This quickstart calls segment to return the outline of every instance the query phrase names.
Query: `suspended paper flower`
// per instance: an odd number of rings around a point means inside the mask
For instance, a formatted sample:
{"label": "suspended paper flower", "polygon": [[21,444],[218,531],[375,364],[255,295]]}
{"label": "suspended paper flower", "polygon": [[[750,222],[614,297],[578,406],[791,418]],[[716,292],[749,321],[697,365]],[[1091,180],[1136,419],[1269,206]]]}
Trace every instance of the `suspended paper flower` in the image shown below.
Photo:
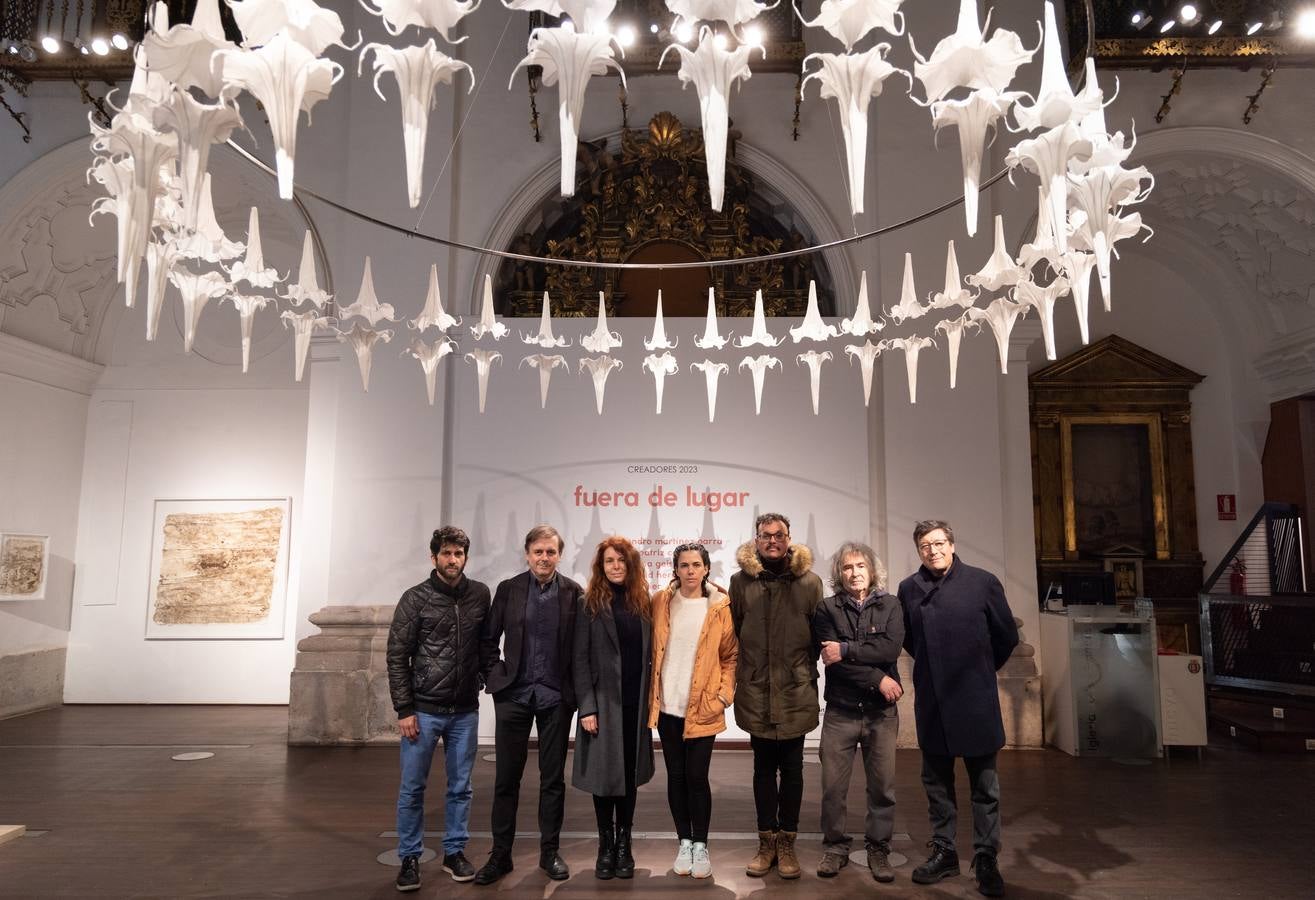
{"label": "suspended paper flower", "polygon": [[491,335],[495,341],[500,340],[509,332],[509,328],[504,324],[496,320],[494,310],[491,276],[486,273],[484,283],[481,317],[479,323],[469,329],[476,340],[480,340],[487,335]]}
{"label": "suspended paper flower", "polygon": [[722,349],[730,339],[720,336],[718,327],[713,288],[709,286],[708,295],[708,304],[705,323],[705,330],[703,336],[694,338],[695,345],[701,349]]}
{"label": "suspended paper flower", "polygon": [[784,340],[776,338],[768,332],[765,320],[762,292],[758,290],[755,297],[755,307],[752,327],[750,335],[735,339],[735,346],[741,348],[757,345],[768,347],[776,347]]}
{"label": "suspended paper flower", "polygon": [[663,393],[665,377],[676,373],[680,370],[677,360],[670,352],[659,355],[651,354],[645,358],[642,364],[643,369],[650,372],[654,376],[656,399],[656,414],[661,414]]}
{"label": "suspended paper flower", "polygon": [[897,305],[887,311],[887,315],[897,324],[901,324],[907,320],[921,317],[926,314],[929,308],[919,304],[914,281],[912,258],[911,253],[906,252],[901,295],[901,300]]}
{"label": "suspended paper flower", "polygon": [[701,362],[691,364],[691,370],[697,369],[702,370],[705,376],[708,410],[708,420],[710,424],[714,421],[719,377],[729,371],[729,365],[706,359]]}
{"label": "suspended paper flower", "polygon": [[1069,284],[1078,319],[1082,344],[1086,346],[1089,342],[1089,300],[1091,280],[1090,275],[1096,263],[1095,253],[1084,253],[1071,248],[1061,259],[1062,271]]}
{"label": "suspended paper flower", "polygon": [[344,320],[353,317],[363,317],[373,328],[380,320],[390,322],[397,321],[394,312],[394,307],[390,304],[380,302],[377,296],[372,277],[371,257],[366,255],[361,285],[355,302],[348,306],[340,308],[338,318]]}
{"label": "suspended paper flower", "polygon": [[[1032,241],[1024,244],[1019,250],[1018,263],[1021,270],[1025,273],[1029,273],[1040,263],[1045,262],[1051,271],[1057,271],[1062,253],[1056,244],[1054,236],[1056,231],[1052,224],[1051,207],[1042,188],[1038,187],[1038,212],[1035,232]],[[1068,233],[1067,219],[1063,230]]]}
{"label": "suspended paper flower", "polygon": [[299,270],[297,284],[290,286],[282,297],[298,305],[307,302],[313,303],[316,307],[323,308],[333,296],[319,287],[316,272],[313,243],[311,232],[308,229],[304,236],[303,249]]}
{"label": "suspended paper flower", "polygon": [[295,381],[299,383],[303,378],[305,365],[312,336],[317,328],[327,330],[332,320],[326,317],[321,316],[318,310],[312,309],[301,313],[289,310],[282,312],[281,317],[285,327],[292,327],[294,332],[295,370]]}
{"label": "suspended paper flower", "polygon": [[780,360],[770,355],[760,355],[756,357],[745,357],[739,364],[739,368],[742,372],[747,366],[751,371],[753,380],[755,403],[755,414],[759,416],[761,409],[761,401],[765,374],[768,369],[780,367]]}
{"label": "suspended paper flower", "polygon": [[662,292],[659,288],[657,299],[657,304],[653,330],[651,338],[644,341],[645,349],[651,352],[660,349],[673,349],[677,346],[678,340],[668,340],[664,327],[662,300]]}
{"label": "suspended paper flower", "polygon": [[[1111,307],[1111,256],[1115,242],[1137,236],[1144,227],[1150,233],[1150,228],[1143,224],[1140,214],[1132,213],[1122,217],[1111,214],[1103,216],[1095,223],[1085,221],[1078,225],[1073,234],[1073,243],[1076,249],[1094,252],[1097,272],[1100,283],[1105,311],[1109,311]],[[1144,239],[1149,240],[1151,233]]]}
{"label": "suspended paper flower", "polygon": [[184,349],[187,354],[191,352],[201,313],[210,300],[220,297],[229,292],[230,286],[219,273],[209,272],[198,274],[184,268],[176,267],[170,271],[169,278],[180,293],[184,312]]}
{"label": "suspended paper flower", "polygon": [[1066,74],[1060,48],[1053,3],[1048,0],[1044,5],[1044,29],[1041,85],[1035,100],[1030,106],[1020,102],[1014,108],[1014,116],[1021,130],[1049,129],[1068,122],[1077,123],[1088,115],[1102,107],[1102,95],[1096,80],[1090,77],[1079,95],[1074,95]]}
{"label": "suspended paper flower", "polygon": [[530,35],[527,54],[515,67],[509,89],[514,81],[515,71],[524,66],[541,66],[543,85],[559,84],[559,122],[561,146],[561,194],[568,197],[574,195],[577,142],[587,84],[590,76],[603,74],[610,68],[615,68],[625,85],[625,75],[614,60],[611,33],[577,32],[569,21],[556,28],[536,28]]}
{"label": "suspended paper flower", "polygon": [[1025,96],[1023,92],[1001,92],[991,88],[982,88],[971,92],[966,99],[943,99],[931,104],[933,123],[938,138],[941,128],[952,125],[957,128],[964,176],[964,204],[967,232],[971,236],[976,234],[978,214],[981,166],[989,131],[993,140],[997,121],[1006,114],[1010,106],[1020,97]]}
{"label": "suspended paper flower", "polygon": [[[885,78],[897,72],[912,82],[910,74],[887,63],[884,56],[890,49],[890,44],[880,43],[862,53],[851,54],[813,53],[804,58],[801,70],[806,73],[800,88],[813,78],[818,80],[822,99],[835,99],[840,118],[848,168],[851,209],[856,215],[863,212],[868,123],[868,107],[871,98],[881,94]],[[814,72],[807,72],[809,60],[819,60],[820,68]]]}
{"label": "suspended paper flower", "polygon": [[949,240],[948,245],[945,275],[945,283],[943,291],[934,293],[930,301],[930,307],[934,309],[941,309],[953,307],[969,307],[975,302],[976,296],[962,287],[962,281],[956,254],[954,240]]}
{"label": "suspended paper flower", "polygon": [[588,371],[592,377],[598,415],[602,414],[605,386],[608,377],[612,371],[623,367],[622,361],[609,356],[600,356],[596,358],[585,358],[579,361],[579,369],[581,373]]}
{"label": "suspended paper flower", "polygon": [[908,383],[910,404],[916,404],[917,375],[918,360],[921,350],[928,346],[935,346],[935,341],[929,337],[915,337],[908,338],[896,338],[885,342],[887,349],[900,349],[904,350]]}
{"label": "suspended paper flower", "polygon": [[844,349],[846,354],[850,357],[851,366],[855,358],[859,359],[863,387],[865,408],[869,405],[875,359],[882,353],[886,346],[886,341],[881,341],[874,345],[869,339],[862,346],[856,345],[846,345]]}
{"label": "suspended paper flower", "polygon": [[722,21],[733,27],[752,20],[765,11],[776,7],[779,1],[768,4],[760,4],[752,0],[665,0],[665,5],[677,17],[671,29],[674,34],[684,25],[692,28],[699,21]]}
{"label": "suspended paper flower", "polygon": [[159,317],[162,310],[170,272],[179,258],[176,245],[173,241],[166,240],[148,242],[146,257],[147,268],[146,315],[146,340],[153,341],[157,334]]}
{"label": "suspended paper flower", "polygon": [[949,385],[952,390],[956,387],[957,365],[961,340],[966,327],[981,327],[978,323],[973,321],[966,312],[958,318],[939,321],[934,329],[946,335],[949,367]]}
{"label": "suspended paper flower", "polygon": [[[145,44],[155,32],[149,32],[144,42],[133,50],[134,69],[128,92],[128,97],[120,111],[133,115],[138,115],[148,122],[152,121],[155,109],[166,100],[175,87],[174,81],[149,66]],[[167,8],[163,2],[156,4],[154,29],[167,29]]]}
{"label": "suspended paper flower", "polygon": [[441,333],[446,333],[449,329],[460,326],[460,320],[446,313],[443,308],[440,293],[436,265],[431,264],[428,290],[424,307],[421,313],[409,322],[410,328],[422,332],[431,327],[435,328]]}
{"label": "suspended paper flower", "polygon": [[1028,307],[1005,297],[999,297],[984,309],[968,308],[967,314],[973,322],[986,322],[995,337],[1002,375],[1007,373],[1009,341],[1012,330],[1018,317],[1026,313]]}
{"label": "suspended paper flower", "polygon": [[203,178],[201,194],[198,206],[198,222],[195,230],[188,233],[180,233],[177,239],[180,257],[214,264],[240,256],[245,251],[245,244],[229,240],[216,219],[212,200],[211,177],[208,172]]}
{"label": "suspended paper flower", "polygon": [[186,90],[178,89],[171,92],[166,100],[154,110],[154,127],[175,133],[178,140],[182,196],[183,228],[195,231],[198,221],[200,196],[207,168],[211,145],[226,141],[234,129],[242,125],[242,119],[236,108],[223,101],[213,105],[197,102]]}
{"label": "suspended paper flower", "polygon": [[[216,69],[221,66],[225,84],[246,90],[262,105],[269,122],[276,150],[276,163],[280,198],[292,199],[296,137],[299,115],[304,110],[310,123],[310,112],[314,105],[328,97],[332,87],[343,75],[343,67],[331,60],[317,58],[313,52],[281,31],[257,50],[219,50],[214,55]],[[257,1],[245,0],[244,5]]]}
{"label": "suspended paper flower", "polygon": [[1070,160],[1088,158],[1092,151],[1091,142],[1081,136],[1076,125],[1068,121],[1043,133],[1035,138],[1021,140],[1006,155],[1005,163],[1012,169],[1020,166],[1039,177],[1042,190],[1042,202],[1048,204],[1057,249],[1061,254],[1067,250],[1067,240],[1065,232],[1065,180]]}
{"label": "suspended paper flower", "polygon": [[565,16],[578,26],[581,32],[598,32],[606,28],[607,22],[616,5],[616,0],[503,0],[503,5],[509,9],[519,11],[540,11],[550,16],[559,18]]}
{"label": "suspended paper flower", "polygon": [[566,338],[556,338],[553,333],[550,311],[549,295],[546,290],[543,295],[540,327],[537,335],[522,334],[523,343],[537,345],[545,349],[568,346],[569,342]]}
{"label": "suspended paper flower", "polygon": [[923,83],[928,103],[940,100],[956,87],[975,89],[989,88],[999,93],[1006,89],[1020,66],[1030,61],[1037,48],[1027,51],[1018,35],[1005,29],[996,29],[989,40],[985,40],[985,30],[979,24],[976,0],[961,0],[956,32],[938,42],[929,59],[921,56],[910,35],[910,45],[915,58],[914,74]]}
{"label": "suspended paper flower", "polygon": [[476,366],[478,386],[479,411],[482,416],[485,410],[488,382],[492,363],[501,359],[501,354],[497,351],[476,348],[465,354],[465,359]]}
{"label": "suspended paper flower", "polygon": [[[683,87],[693,82],[699,95],[703,137],[709,184],[711,209],[721,211],[723,201],[729,112],[728,107],[729,90],[734,82],[751,77],[748,60],[752,47],[742,44],[732,50],[718,49],[711,29],[705,26],[700,29],[698,48],[693,52],[678,43],[669,44],[659,59],[659,69],[668,52],[675,49],[682,59],[678,75]],[[765,58],[765,50],[758,47]]]}
{"label": "suspended paper flower", "polygon": [[243,374],[248,373],[253,320],[256,312],[272,302],[273,298],[262,296],[231,293],[220,300],[229,300],[238,311],[240,328],[242,353],[242,370]]}
{"label": "suspended paper flower", "polygon": [[254,205],[250,210],[246,250],[243,259],[236,262],[227,270],[232,283],[246,282],[253,287],[262,288],[270,288],[284,279],[275,269],[264,265],[263,252],[260,236],[258,210]]}
{"label": "suspended paper flower", "polygon": [[389,342],[393,336],[393,330],[382,330],[364,326],[356,321],[348,331],[337,331],[338,339],[342,342],[350,344],[356,355],[362,380],[363,390],[368,393],[372,361],[373,346],[380,341]]}
{"label": "suspended paper flower", "polygon": [[589,335],[580,338],[580,344],[583,348],[592,353],[605,354],[614,348],[622,346],[622,340],[619,334],[608,330],[604,293],[599,291],[599,308],[595,330]]}
{"label": "suspended paper flower", "polygon": [[318,56],[331,45],[340,44],[344,33],[343,23],[336,12],[323,8],[311,0],[244,0],[237,2],[228,1],[236,22],[243,35],[246,47],[258,47],[270,43],[279,35],[285,36],[306,48],[311,54]]}
{"label": "suspended paper flower", "polygon": [[478,8],[479,0],[384,0],[361,0],[362,6],[368,11],[380,17],[387,32],[394,37],[400,35],[405,28],[412,25],[422,29],[427,28],[433,29],[449,44],[458,44],[467,39],[467,34],[454,41],[448,32],[464,17]]}
{"label": "suspended paper flower", "polygon": [[841,332],[856,336],[862,336],[884,330],[884,322],[874,322],[871,318],[867,287],[866,273],[864,269],[861,274],[855,317],[843,319],[840,328]]}
{"label": "suspended paper flower", "polygon": [[218,0],[198,0],[190,25],[184,24],[169,26],[166,3],[155,3],[150,29],[143,38],[142,45],[148,68],[184,90],[194,86],[210,97],[220,97],[226,82],[212,65],[213,55],[218,51],[236,51],[237,45],[226,39],[220,16]]}
{"label": "suspended paper flower", "polygon": [[797,355],[797,365],[806,364],[810,371],[810,385],[813,411],[814,415],[818,415],[819,409],[821,368],[823,363],[833,358],[830,351],[820,351],[810,350]]}
{"label": "suspended paper flower", "polygon": [[434,406],[436,394],[436,376],[438,363],[446,356],[456,350],[455,342],[441,335],[431,345],[417,337],[413,341],[407,352],[419,361],[425,376],[427,397],[429,406]]}
{"label": "suspended paper flower", "polygon": [[454,59],[437,50],[432,38],[423,45],[397,48],[377,43],[366,44],[362,49],[358,61],[358,75],[368,52],[375,51],[373,87],[381,99],[385,99],[379,87],[380,76],[386,71],[394,73],[402,103],[402,121],[409,204],[412,209],[419,205],[422,191],[422,178],[429,114],[435,103],[435,89],[439,83],[452,83],[454,73],[464,69],[470,77],[468,92],[474,88],[474,73],[468,64]]}
{"label": "suspended paper flower", "polygon": [[551,375],[553,368],[559,366],[569,369],[569,365],[563,355],[547,355],[539,354],[525,357],[520,362],[521,367],[528,364],[538,369],[540,386],[541,408],[546,408],[546,403]]}
{"label": "suspended paper flower", "polygon": [[814,21],[808,22],[795,4],[794,11],[804,25],[823,29],[842,43],[847,53],[873,29],[879,28],[895,36],[902,36],[905,30],[904,17],[898,8],[905,0],[823,0]]}
{"label": "suspended paper flower", "polygon": [[1020,282],[1014,289],[1015,299],[1036,309],[1040,317],[1047,359],[1056,360],[1054,326],[1054,306],[1058,299],[1069,292],[1068,280],[1061,275],[1043,287],[1030,279]]}
{"label": "suspended paper flower", "polygon": [[814,281],[810,279],[808,305],[803,323],[799,326],[790,328],[789,332],[794,342],[798,343],[805,339],[817,341],[823,341],[837,336],[839,332],[836,326],[824,322],[820,314]]}
{"label": "suspended paper flower", "polygon": [[[1135,146],[1135,133],[1130,144],[1121,131],[1110,135],[1107,129],[1103,106],[1098,106],[1083,118],[1079,125],[1080,134],[1092,143],[1092,154],[1088,160],[1070,160],[1069,170],[1071,174],[1082,174],[1093,168],[1106,165],[1121,166],[1129,157]],[[1095,58],[1088,57],[1085,62],[1086,84],[1097,85]],[[1115,82],[1115,97],[1118,92],[1118,81],[1116,77]],[[1113,96],[1105,105],[1113,102]]]}
{"label": "suspended paper flower", "polygon": [[1017,283],[1025,274],[1007,250],[1004,239],[1002,216],[997,214],[995,218],[994,250],[991,256],[981,270],[964,278],[967,283],[988,292],[994,292]]}

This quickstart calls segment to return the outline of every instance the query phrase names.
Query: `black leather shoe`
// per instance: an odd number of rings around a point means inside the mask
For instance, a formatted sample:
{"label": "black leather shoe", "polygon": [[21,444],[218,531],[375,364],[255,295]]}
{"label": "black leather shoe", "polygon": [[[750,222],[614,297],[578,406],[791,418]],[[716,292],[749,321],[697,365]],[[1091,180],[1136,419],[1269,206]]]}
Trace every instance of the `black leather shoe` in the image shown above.
{"label": "black leather shoe", "polygon": [[1004,893],[1004,881],[998,869],[995,856],[988,853],[980,853],[975,860],[973,868],[978,892],[984,896],[991,897],[1002,897]]}
{"label": "black leather shoe", "polygon": [[598,852],[595,867],[595,877],[601,880],[608,880],[614,877],[617,859],[613,832],[611,828],[599,829],[599,839]]}
{"label": "black leather shoe", "polygon": [[540,867],[552,880],[559,881],[568,879],[570,874],[569,868],[558,852],[554,851],[550,854],[543,854],[540,859]]}
{"label": "black leather shoe", "polygon": [[959,861],[956,851],[945,847],[932,841],[928,846],[932,849],[932,854],[923,864],[914,869],[911,876],[914,883],[923,884],[933,884],[945,878],[961,875]]}
{"label": "black leather shoe", "polygon": [[488,885],[496,882],[513,870],[513,865],[509,857],[491,854],[487,862],[475,875],[474,883],[478,885]]}
{"label": "black leather shoe", "polygon": [[476,875],[475,869],[462,852],[458,851],[454,854],[444,856],[442,864],[443,870],[448,873],[454,882],[468,882],[473,880]]}
{"label": "black leather shoe", "polygon": [[635,862],[632,851],[631,826],[618,826],[616,830],[615,853],[615,873],[617,878],[626,879],[634,878]]}
{"label": "black leather shoe", "polygon": [[401,869],[396,881],[396,889],[401,892],[409,892],[418,890],[421,886],[419,871],[419,856],[406,856],[401,859]]}

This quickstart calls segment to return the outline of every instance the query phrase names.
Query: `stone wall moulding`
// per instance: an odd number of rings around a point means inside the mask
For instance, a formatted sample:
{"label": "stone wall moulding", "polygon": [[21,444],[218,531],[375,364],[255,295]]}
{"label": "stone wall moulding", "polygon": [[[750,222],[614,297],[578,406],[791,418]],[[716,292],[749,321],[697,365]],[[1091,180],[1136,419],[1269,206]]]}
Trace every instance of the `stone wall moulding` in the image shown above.
{"label": "stone wall moulding", "polygon": [[12,376],[85,395],[90,396],[105,367],[23,339],[0,332],[0,372]]}

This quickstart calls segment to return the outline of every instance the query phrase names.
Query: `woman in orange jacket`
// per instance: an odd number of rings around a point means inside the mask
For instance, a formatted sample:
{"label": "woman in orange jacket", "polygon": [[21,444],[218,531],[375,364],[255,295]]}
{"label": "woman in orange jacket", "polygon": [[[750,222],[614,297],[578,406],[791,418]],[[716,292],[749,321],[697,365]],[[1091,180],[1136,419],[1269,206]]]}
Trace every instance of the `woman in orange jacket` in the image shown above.
{"label": "woman in orange jacket", "polygon": [[733,703],[738,649],[726,591],[708,583],[710,560],[705,546],[696,543],[677,546],[673,558],[675,577],[671,585],[655,594],[652,603],[653,676],[650,688],[649,727],[657,727],[668,775],[668,798],[680,843],[673,869],[675,874],[707,879],[712,873],[707,847],[712,794],[708,778],[714,735],[726,729],[725,710]]}

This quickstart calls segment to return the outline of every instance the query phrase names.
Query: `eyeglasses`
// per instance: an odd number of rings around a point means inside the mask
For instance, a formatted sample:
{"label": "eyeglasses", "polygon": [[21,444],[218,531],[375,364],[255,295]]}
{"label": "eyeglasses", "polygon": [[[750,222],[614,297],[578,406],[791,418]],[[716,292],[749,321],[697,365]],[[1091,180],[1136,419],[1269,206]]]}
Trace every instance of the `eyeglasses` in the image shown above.
{"label": "eyeglasses", "polygon": [[918,544],[917,549],[922,554],[927,554],[936,551],[942,551],[951,543],[947,540],[941,540],[932,542],[925,542]]}
{"label": "eyeglasses", "polygon": [[788,543],[789,537],[788,533],[781,532],[775,533],[759,533],[756,539],[764,543]]}

